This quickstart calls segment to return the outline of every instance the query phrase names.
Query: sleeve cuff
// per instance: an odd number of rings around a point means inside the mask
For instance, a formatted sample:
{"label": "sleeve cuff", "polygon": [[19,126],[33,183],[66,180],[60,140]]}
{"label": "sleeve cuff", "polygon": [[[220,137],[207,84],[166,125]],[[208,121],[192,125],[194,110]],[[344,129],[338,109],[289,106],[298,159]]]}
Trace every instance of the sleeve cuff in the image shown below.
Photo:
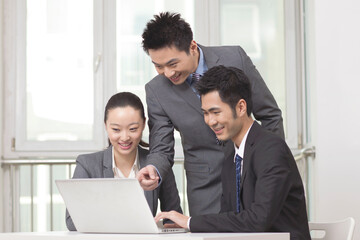
{"label": "sleeve cuff", "polygon": [[187,222],[187,227],[189,231],[191,231],[190,228],[190,222],[191,218],[190,216]]}
{"label": "sleeve cuff", "polygon": [[162,182],[162,178],[158,170],[154,165],[150,164],[149,166],[153,166],[157,172],[157,173],[159,177],[159,180],[158,185],[159,187]]}

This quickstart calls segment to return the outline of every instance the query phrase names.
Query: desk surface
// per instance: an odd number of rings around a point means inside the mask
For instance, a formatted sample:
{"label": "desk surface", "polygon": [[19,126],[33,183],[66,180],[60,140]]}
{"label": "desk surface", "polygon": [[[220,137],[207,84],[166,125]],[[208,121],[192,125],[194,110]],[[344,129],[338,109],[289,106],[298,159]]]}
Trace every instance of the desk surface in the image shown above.
{"label": "desk surface", "polygon": [[173,240],[187,239],[192,240],[290,240],[289,233],[186,233],[164,234],[87,234],[75,232],[49,232],[37,233],[20,232],[16,233],[0,233],[0,240],[65,240],[63,239],[70,240],[116,240],[146,240],[150,239]]}

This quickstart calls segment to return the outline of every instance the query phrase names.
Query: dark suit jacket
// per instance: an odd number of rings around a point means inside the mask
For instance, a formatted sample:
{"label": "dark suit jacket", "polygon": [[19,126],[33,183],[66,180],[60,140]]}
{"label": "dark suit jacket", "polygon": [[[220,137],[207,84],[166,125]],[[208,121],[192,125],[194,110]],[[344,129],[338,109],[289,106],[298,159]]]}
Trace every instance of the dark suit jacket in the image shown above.
{"label": "dark suit jacket", "polygon": [[[112,168],[112,147],[108,147],[106,150],[94,153],[79,155],[76,160],[76,167],[74,173],[73,178],[114,178],[114,174]],[[180,205],[180,200],[173,172],[171,171],[167,176],[160,188],[158,188],[152,191],[145,191],[144,193],[150,208],[154,216],[157,213],[158,199],[160,200],[160,207],[162,211],[167,211],[174,210],[182,213]],[[146,157],[149,151],[138,146],[138,155],[140,167],[141,168],[147,165],[146,161]],[[76,229],[67,210],[66,213],[66,222],[67,228],[71,231],[75,231]]]}
{"label": "dark suit jacket", "polygon": [[[158,75],[146,85],[146,97],[148,109],[150,136],[150,153],[147,161],[157,167],[161,176],[165,176],[173,164],[174,150],[174,129],[179,130],[184,153],[184,163],[187,179],[187,190],[190,215],[218,213],[220,209],[221,187],[221,171],[224,155],[221,148],[216,143],[216,138],[214,133],[205,123],[199,99],[186,82],[180,85],[175,85],[162,75]],[[262,122],[263,127],[276,133],[280,136],[284,136],[281,112],[262,78],[243,49],[238,46],[206,47],[200,45],[208,68],[219,65],[232,66],[243,70],[251,82],[253,101],[253,110],[255,118]]]}
{"label": "dark suit jacket", "polygon": [[227,154],[222,171],[222,182],[223,188],[221,213],[201,216],[192,216],[190,223],[190,230],[193,232],[290,232],[290,239],[310,240],[303,184],[294,159],[290,150],[284,140],[264,130],[258,123],[255,122],[249,132],[246,142],[243,163],[243,171],[241,177],[241,208],[240,213],[236,213],[236,178],[234,158],[234,148],[233,143],[228,142],[225,148],[233,148],[232,154]]}

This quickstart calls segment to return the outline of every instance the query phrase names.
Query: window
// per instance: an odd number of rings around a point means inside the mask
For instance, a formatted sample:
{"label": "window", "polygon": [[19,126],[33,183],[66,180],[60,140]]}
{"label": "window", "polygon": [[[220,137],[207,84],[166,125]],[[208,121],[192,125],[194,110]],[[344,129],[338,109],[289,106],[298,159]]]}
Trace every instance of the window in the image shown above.
{"label": "window", "polygon": [[8,75],[5,79],[12,79],[14,84],[6,96],[9,101],[15,102],[14,106],[6,106],[13,118],[5,122],[9,127],[4,141],[11,144],[11,148],[4,148],[6,157],[53,156],[54,151],[62,155],[73,156],[73,153],[65,154],[63,152],[88,151],[101,148],[104,143],[104,138],[100,111],[102,104],[102,78],[98,66],[93,63],[94,53],[101,50],[93,36],[100,33],[94,26],[95,19],[94,6],[91,1],[81,0],[66,1],[46,0],[40,1],[26,0],[17,0],[11,3],[6,1],[6,9],[17,14],[7,16],[5,20],[5,29],[17,35],[16,39],[8,39],[6,56],[15,56],[12,63],[6,66],[13,76]]}
{"label": "window", "polygon": [[[260,73],[276,100],[281,110],[284,121],[284,128],[288,145],[293,149],[297,149],[299,144],[299,131],[298,126],[301,113],[297,111],[299,102],[298,83],[301,87],[301,73],[302,69],[301,62],[301,34],[299,13],[301,9],[300,1],[268,0],[213,0],[211,1],[201,0],[196,2],[196,20],[195,24],[198,35],[195,35],[199,42],[205,45],[240,45],[247,53]],[[205,12],[201,11],[205,8]]]}

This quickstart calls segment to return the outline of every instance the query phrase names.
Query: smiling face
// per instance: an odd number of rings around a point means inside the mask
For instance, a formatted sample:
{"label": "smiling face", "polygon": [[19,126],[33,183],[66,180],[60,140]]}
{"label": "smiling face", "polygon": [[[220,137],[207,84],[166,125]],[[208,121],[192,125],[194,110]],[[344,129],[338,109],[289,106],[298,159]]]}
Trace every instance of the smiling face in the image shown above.
{"label": "smiling face", "polygon": [[216,135],[218,139],[223,141],[231,139],[233,140],[241,130],[242,124],[239,117],[234,118],[233,112],[228,104],[224,103],[221,99],[217,91],[213,91],[201,96],[202,104],[202,108],[204,115],[204,119],[207,125],[213,130]]}
{"label": "smiling face", "polygon": [[238,148],[247,131],[253,122],[252,117],[247,115],[247,105],[245,99],[240,99],[236,105],[234,111],[231,109],[230,105],[222,101],[219,95],[218,91],[214,90],[201,96],[202,106],[202,111],[203,109],[205,123],[213,130],[216,135],[218,139],[223,141],[231,139],[236,145]]}
{"label": "smiling face", "polygon": [[115,156],[131,157],[135,156],[138,144],[140,142],[145,125],[145,120],[141,116],[140,110],[135,110],[133,107],[127,106],[125,107],[118,107],[108,110],[107,120],[106,121],[105,126],[110,142],[114,148]]}
{"label": "smiling face", "polygon": [[190,50],[188,54],[184,51],[180,51],[174,46],[170,47],[166,47],[159,49],[149,49],[149,55],[155,67],[158,74],[163,75],[169,79],[173,84],[178,85],[184,83],[189,75],[196,71],[198,65],[199,57],[199,53],[196,42],[192,41],[190,45]]}

